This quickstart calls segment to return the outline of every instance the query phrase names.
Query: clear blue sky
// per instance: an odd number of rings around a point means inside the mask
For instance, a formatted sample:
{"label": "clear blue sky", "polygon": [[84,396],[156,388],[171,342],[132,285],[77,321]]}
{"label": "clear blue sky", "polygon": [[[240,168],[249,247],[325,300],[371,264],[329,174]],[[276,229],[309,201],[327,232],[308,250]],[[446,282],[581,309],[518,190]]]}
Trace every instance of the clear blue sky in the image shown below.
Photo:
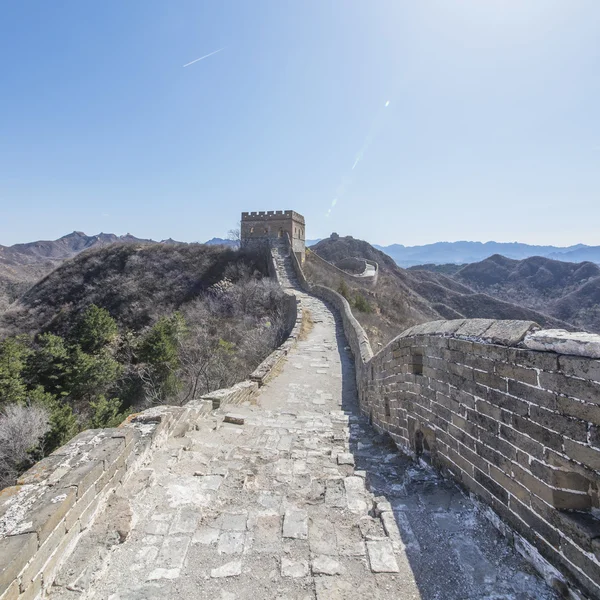
{"label": "clear blue sky", "polygon": [[[600,2],[596,0],[213,0],[121,0],[85,1],[5,0],[0,7],[0,244],[55,238],[71,231],[129,233],[142,237],[203,241],[233,228],[242,210],[296,209],[307,217],[307,238],[323,237],[334,231],[379,243],[418,244],[444,240],[517,241],[563,245],[579,242],[600,245]],[[223,51],[184,68],[185,63],[224,47]]]}

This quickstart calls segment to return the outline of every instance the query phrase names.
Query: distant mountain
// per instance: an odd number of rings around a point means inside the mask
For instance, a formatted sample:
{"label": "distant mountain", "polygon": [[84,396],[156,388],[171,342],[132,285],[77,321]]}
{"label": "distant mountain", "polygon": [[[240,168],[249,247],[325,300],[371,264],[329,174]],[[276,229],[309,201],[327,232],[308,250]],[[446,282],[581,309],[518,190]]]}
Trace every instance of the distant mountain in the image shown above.
{"label": "distant mountain", "polygon": [[480,262],[467,265],[454,274],[454,279],[476,290],[507,302],[516,303],[568,322],[580,328],[600,334],[600,266],[592,262],[571,263],[542,257],[532,257],[521,260],[513,260],[500,255],[495,255]]}
{"label": "distant mountain", "polygon": [[128,233],[122,236],[102,233],[93,236],[89,236],[82,232],[75,231],[56,240],[49,240],[29,242],[6,247],[0,245],[0,265],[23,265],[42,262],[46,260],[55,261],[62,261],[75,255],[88,248],[105,246],[116,242],[125,243],[157,243],[152,240],[139,239]]}
{"label": "distant mountain", "polygon": [[[19,297],[37,281],[59,266],[65,261],[77,255],[81,252],[93,248],[101,248],[115,243],[128,244],[158,244],[152,240],[138,238],[128,233],[122,236],[109,233],[105,233],[89,236],[82,232],[75,231],[56,240],[44,240],[5,246],[0,245],[0,313]],[[170,239],[160,243],[165,244],[171,244],[178,243]]]}
{"label": "distant mountain", "polygon": [[214,237],[204,243],[207,245],[222,245],[230,247],[235,247],[239,246],[239,242],[233,240]]}
{"label": "distant mountain", "polygon": [[379,279],[375,290],[358,283],[346,292],[349,297],[353,297],[356,287],[372,308],[368,315],[358,311],[354,314],[364,326],[372,342],[385,344],[410,325],[438,319],[478,318],[532,320],[547,328],[573,328],[565,317],[558,318],[543,310],[543,304],[537,310],[518,300],[497,297],[485,288],[481,289],[457,277],[429,270],[406,270],[396,265],[393,259],[366,242],[349,237],[326,238],[317,244],[307,256],[307,276],[311,281],[337,287],[340,282],[333,280],[329,271],[320,272],[320,263],[312,259],[313,252],[333,264],[346,257],[368,258],[379,263]]}
{"label": "distant mountain", "polygon": [[462,264],[478,262],[496,254],[500,254],[506,257],[519,260],[535,256],[547,257],[559,260],[578,262],[586,260],[600,264],[600,246],[588,246],[581,244],[567,247],[545,246],[538,246],[521,243],[480,242],[460,241],[458,242],[440,242],[419,246],[406,246],[399,244],[394,244],[387,246],[374,246],[393,258],[399,266],[406,267],[431,263],[438,264],[445,264],[449,263]]}

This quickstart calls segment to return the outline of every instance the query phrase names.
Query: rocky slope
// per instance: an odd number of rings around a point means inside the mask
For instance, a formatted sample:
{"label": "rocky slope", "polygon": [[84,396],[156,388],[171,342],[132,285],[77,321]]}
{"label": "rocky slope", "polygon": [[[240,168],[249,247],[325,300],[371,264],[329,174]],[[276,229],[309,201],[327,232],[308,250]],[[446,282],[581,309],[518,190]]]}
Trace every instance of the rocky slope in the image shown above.
{"label": "rocky slope", "polygon": [[[380,267],[379,281],[375,290],[359,284],[350,284],[349,296],[352,300],[358,293],[366,300],[371,309],[366,312],[355,310],[356,316],[367,330],[372,341],[384,344],[406,328],[417,323],[438,319],[471,318],[511,319],[533,320],[544,327],[573,328],[571,323],[518,302],[497,297],[474,288],[465,281],[438,272],[413,270],[406,270],[396,265],[393,259],[366,242],[349,237],[334,237],[322,241],[313,247],[313,251],[330,262],[336,262],[347,256],[367,258],[377,261]],[[330,274],[319,271],[316,261],[310,262],[310,253],[307,268],[309,276],[312,280],[335,288],[339,282],[332,282]]]}

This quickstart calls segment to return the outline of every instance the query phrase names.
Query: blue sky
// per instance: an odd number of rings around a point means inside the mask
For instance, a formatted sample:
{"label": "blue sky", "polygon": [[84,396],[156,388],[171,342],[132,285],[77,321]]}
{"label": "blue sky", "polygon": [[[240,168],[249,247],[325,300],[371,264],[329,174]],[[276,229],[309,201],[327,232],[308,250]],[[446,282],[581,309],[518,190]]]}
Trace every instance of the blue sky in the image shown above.
{"label": "blue sky", "polygon": [[[206,1],[106,0],[102,2],[5,0],[0,8],[0,244],[55,238],[71,231],[132,233],[138,236],[198,241],[227,234],[244,210],[294,209],[306,215],[308,238],[324,237],[335,231],[379,243],[419,244],[445,240],[516,241],[565,245],[579,242],[600,245],[600,3],[596,0],[295,0],[222,0]],[[186,63],[221,48],[221,52],[184,68]]]}

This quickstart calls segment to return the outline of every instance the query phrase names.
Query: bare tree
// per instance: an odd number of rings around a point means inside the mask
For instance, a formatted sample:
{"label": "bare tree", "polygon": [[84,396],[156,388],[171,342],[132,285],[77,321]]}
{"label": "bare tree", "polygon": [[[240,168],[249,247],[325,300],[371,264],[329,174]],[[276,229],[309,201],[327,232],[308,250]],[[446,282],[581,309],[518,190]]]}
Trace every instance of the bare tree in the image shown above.
{"label": "bare tree", "polygon": [[228,231],[227,239],[233,242],[235,242],[238,247],[241,245],[241,224],[239,221],[234,228]]}
{"label": "bare tree", "polygon": [[50,429],[48,412],[44,407],[37,405],[21,405],[13,404],[4,407],[0,414],[0,489],[8,485],[12,485],[16,478],[31,461],[31,451],[38,447],[43,437]]}

